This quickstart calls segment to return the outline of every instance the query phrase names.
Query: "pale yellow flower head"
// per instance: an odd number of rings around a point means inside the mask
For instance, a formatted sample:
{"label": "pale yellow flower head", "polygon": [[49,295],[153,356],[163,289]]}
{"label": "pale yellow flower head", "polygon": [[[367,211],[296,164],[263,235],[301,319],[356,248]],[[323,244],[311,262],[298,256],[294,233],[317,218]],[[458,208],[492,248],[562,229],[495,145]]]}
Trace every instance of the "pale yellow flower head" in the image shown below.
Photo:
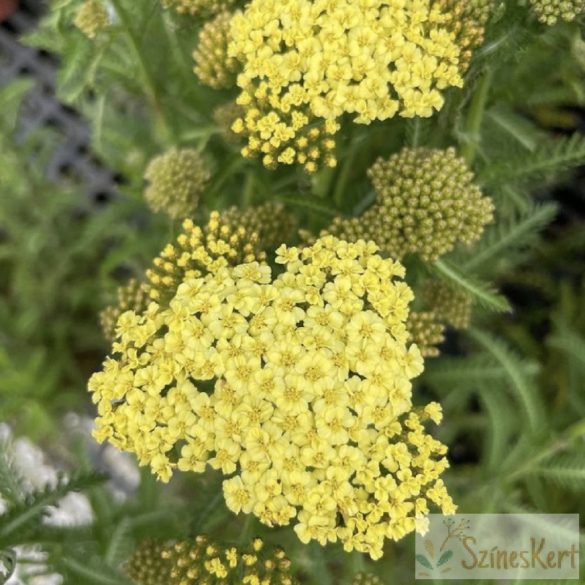
{"label": "pale yellow flower head", "polygon": [[120,317],[112,356],[89,383],[98,410],[95,437],[137,455],[141,465],[149,465],[161,480],[168,481],[175,469],[202,473],[209,466],[226,476],[223,487],[226,504],[234,513],[252,513],[268,526],[293,524],[298,537],[306,543],[314,539],[323,544],[340,539],[347,551],[357,549],[379,559],[385,539],[398,539],[413,531],[433,502],[448,514],[455,509],[440,476],[447,466],[445,446],[427,434],[422,423],[438,414],[412,408],[412,381],[424,368],[418,347],[408,343],[406,324],[413,292],[402,280],[405,270],[399,263],[381,257],[374,242],[347,243],[329,235],[302,249],[280,246],[275,260],[283,269],[276,275],[264,261],[209,265],[205,273],[185,277],[171,300],[163,306],[154,303],[141,315],[129,311]]}
{"label": "pale yellow flower head", "polygon": [[445,89],[463,86],[462,74],[468,61],[467,50],[471,42],[455,23],[459,15],[450,11],[453,2],[422,0],[405,2],[334,0],[252,0],[244,11],[233,18],[229,54],[241,62],[244,71],[237,77],[241,93],[237,101],[247,113],[234,124],[234,130],[245,135],[249,140],[243,151],[244,156],[259,156],[267,167],[283,164],[301,164],[310,172],[322,164],[335,166],[333,137],[339,128],[339,119],[346,113],[356,123],[365,124],[394,117],[428,117],[443,106]]}

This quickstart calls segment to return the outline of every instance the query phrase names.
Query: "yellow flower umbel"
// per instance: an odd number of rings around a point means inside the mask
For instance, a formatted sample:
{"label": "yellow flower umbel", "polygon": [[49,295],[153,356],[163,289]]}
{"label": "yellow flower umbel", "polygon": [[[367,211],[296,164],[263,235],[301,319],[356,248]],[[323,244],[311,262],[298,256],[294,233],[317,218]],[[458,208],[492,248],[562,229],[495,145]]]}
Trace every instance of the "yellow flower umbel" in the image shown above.
{"label": "yellow flower umbel", "polygon": [[222,12],[213,19],[205,24],[200,33],[197,46],[193,54],[195,65],[194,71],[202,83],[215,89],[229,88],[235,85],[238,62],[227,54],[228,34],[232,15],[228,12]]}
{"label": "yellow flower umbel", "polygon": [[116,324],[120,316],[128,310],[132,310],[139,313],[146,309],[147,303],[147,296],[143,286],[136,279],[132,278],[125,284],[117,289],[117,303],[108,306],[100,312],[100,324],[105,338],[110,341],[115,340],[115,330]]}
{"label": "yellow flower umbel", "polygon": [[247,136],[248,142],[242,151],[245,156],[260,156],[267,168],[282,164],[302,164],[309,173],[322,164],[335,166],[333,137],[339,128],[339,118],[348,113],[356,123],[365,124],[394,117],[430,116],[443,105],[443,90],[463,85],[462,74],[467,47],[458,45],[459,33],[453,25],[456,16],[444,10],[443,2],[428,0],[389,2],[382,0],[359,2],[348,0],[251,0],[244,12],[236,14],[232,21],[229,54],[241,62],[244,71],[237,77],[241,93],[237,101],[247,112],[234,124],[234,130]]}
{"label": "yellow flower umbel", "polygon": [[585,0],[530,0],[530,5],[533,11],[541,22],[545,24],[552,25],[556,23],[560,20],[568,21],[572,21],[585,12]]}
{"label": "yellow flower umbel", "polygon": [[227,505],[234,513],[252,513],[268,526],[292,524],[303,543],[316,540],[323,544],[340,540],[348,551],[356,549],[379,559],[385,539],[397,539],[423,526],[431,502],[449,514],[455,509],[440,476],[447,466],[446,447],[426,433],[423,423],[428,419],[440,422],[440,407],[434,403],[421,410],[411,407],[412,379],[420,374],[424,365],[418,347],[408,344],[406,322],[413,293],[402,280],[405,271],[399,263],[381,257],[374,242],[351,244],[328,236],[301,250],[282,245],[275,260],[284,270],[276,276],[265,262],[253,261],[231,266],[226,262],[207,261],[205,273],[185,275],[173,298],[163,306],[152,303],[142,315],[129,311],[119,318],[112,356],[88,384],[98,409],[95,438],[136,454],[141,465],[148,465],[165,482],[175,470],[202,472],[209,466],[224,473],[223,491]]}
{"label": "yellow flower umbel", "polygon": [[269,202],[243,210],[233,206],[221,212],[212,212],[209,220],[203,228],[196,227],[190,219],[184,222],[183,231],[178,237],[176,243],[167,245],[146,272],[145,282],[140,282],[133,278],[117,290],[117,303],[106,307],[100,314],[100,321],[105,338],[113,342],[116,336],[116,325],[121,315],[130,310],[138,314],[143,313],[152,299],[163,305],[175,295],[178,285],[186,278],[205,274],[221,265],[236,265],[244,261],[265,260],[266,250],[273,249],[281,239],[288,239],[294,229],[294,221],[282,204]]}
{"label": "yellow flower umbel", "polygon": [[206,16],[216,14],[223,10],[227,9],[235,3],[235,0],[162,0],[162,3],[165,8],[170,8],[181,14],[187,14],[193,16]]}
{"label": "yellow flower umbel", "polygon": [[169,244],[154,261],[152,267],[146,271],[147,283],[143,286],[150,298],[160,304],[164,304],[174,297],[178,286],[187,279],[200,277],[224,267],[237,265],[245,262],[262,261],[266,260],[266,250],[276,247],[276,242],[287,238],[293,229],[293,222],[283,206],[275,203],[267,203],[243,211],[235,207],[219,212],[212,212],[209,220],[203,228],[198,227],[190,219],[183,222],[183,231],[178,237],[175,244]]}
{"label": "yellow flower umbel", "polygon": [[418,253],[424,261],[432,261],[452,250],[458,242],[469,245],[481,237],[485,225],[493,221],[493,204],[491,198],[483,196],[481,190],[473,181],[473,175],[464,160],[456,155],[455,149],[439,150],[406,148],[386,160],[379,159],[368,172],[377,195],[376,203],[360,217],[350,219],[338,218],[322,233],[332,233],[345,240],[372,239],[391,257],[401,258],[410,253]]}
{"label": "yellow flower umbel", "polygon": [[281,547],[268,552],[261,538],[256,538],[246,547],[225,545],[214,542],[204,535],[172,544],[164,544],[147,541],[141,544],[125,567],[126,574],[138,585],[214,585],[222,583],[233,585],[291,585],[295,584],[290,571],[291,564]]}
{"label": "yellow flower umbel", "polygon": [[145,173],[145,178],[149,183],[145,193],[145,198],[149,206],[156,212],[164,212],[174,219],[183,219],[189,216],[196,210],[201,196],[211,176],[206,164],[198,151],[194,149],[181,149],[173,148],[164,154],[153,159],[149,164]]}
{"label": "yellow flower umbel", "polygon": [[74,20],[74,25],[90,39],[94,39],[100,31],[108,27],[111,23],[110,17],[105,7],[101,1],[97,0],[87,0],[77,10]]}

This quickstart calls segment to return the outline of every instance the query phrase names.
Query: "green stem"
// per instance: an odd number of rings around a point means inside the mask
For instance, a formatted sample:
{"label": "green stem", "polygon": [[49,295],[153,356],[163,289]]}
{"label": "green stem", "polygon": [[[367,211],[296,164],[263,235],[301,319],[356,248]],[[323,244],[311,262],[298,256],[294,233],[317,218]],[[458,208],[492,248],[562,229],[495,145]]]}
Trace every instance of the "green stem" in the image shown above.
{"label": "green stem", "polygon": [[421,120],[418,116],[411,121],[412,126],[411,141],[411,147],[416,148],[420,146],[421,136],[422,132],[421,131]]}
{"label": "green stem", "polygon": [[353,146],[342,164],[343,166],[336,182],[334,193],[334,200],[336,207],[341,208],[343,207],[345,190],[352,168],[352,163],[355,156],[356,150]]}
{"label": "green stem", "polygon": [[240,536],[239,542],[240,546],[244,546],[250,542],[252,536],[253,522],[253,517],[251,514],[247,514],[242,529]]}
{"label": "green stem", "polygon": [[359,573],[366,572],[366,566],[364,554],[354,551],[350,558],[350,566],[353,573],[355,576]]}
{"label": "green stem", "polygon": [[151,104],[157,123],[164,133],[164,141],[169,145],[173,143],[173,133],[168,122],[165,117],[156,83],[151,73],[147,63],[142,53],[139,40],[132,27],[129,16],[125,11],[120,0],[112,0],[112,3],[138,60]]}
{"label": "green stem", "polygon": [[255,175],[252,173],[247,173],[242,198],[242,205],[244,209],[245,209],[251,206],[254,197],[255,191]]}
{"label": "green stem", "polygon": [[481,127],[487,103],[493,75],[492,70],[488,68],[479,83],[473,96],[466,121],[464,131],[464,143],[461,149],[462,154],[466,161],[471,164],[475,158],[480,141],[481,135]]}

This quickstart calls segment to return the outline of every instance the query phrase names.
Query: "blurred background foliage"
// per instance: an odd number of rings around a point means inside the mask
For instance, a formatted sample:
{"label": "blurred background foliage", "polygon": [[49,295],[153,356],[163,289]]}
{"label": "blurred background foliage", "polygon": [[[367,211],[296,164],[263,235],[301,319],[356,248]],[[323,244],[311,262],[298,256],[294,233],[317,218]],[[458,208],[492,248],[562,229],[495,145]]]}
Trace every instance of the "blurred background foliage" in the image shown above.
{"label": "blurred background foliage", "polygon": [[[522,2],[508,2],[488,27],[486,43],[476,52],[463,91],[449,91],[445,108],[430,120],[395,119],[366,126],[345,125],[339,139],[339,166],[308,176],[293,168],[269,171],[243,157],[214,116],[215,108],[235,98],[231,90],[214,91],[197,82],[191,57],[203,21],[162,9],[158,0],[110,0],[115,22],[93,41],[72,25],[79,1],[53,0],[38,28],[27,34],[24,43],[59,57],[57,95],[91,126],[91,154],[116,174],[118,195],[105,203],[83,196],[83,185],[68,176],[48,181],[45,171],[60,130],[52,126],[24,134],[19,128],[22,105],[36,82],[25,75],[0,90],[0,410],[16,435],[29,437],[45,447],[45,456],[70,477],[35,492],[19,479],[8,441],[3,444],[0,460],[0,490],[6,509],[0,517],[0,549],[11,551],[33,545],[46,553],[40,572],[58,573],[74,585],[128,583],[119,568],[144,538],[183,538],[204,532],[237,542],[259,533],[270,543],[284,545],[302,583],[351,584],[354,574],[366,570],[388,584],[411,582],[414,564],[413,539],[388,545],[383,560],[374,563],[357,554],[347,555],[338,547],[301,546],[290,529],[267,530],[253,519],[232,516],[221,503],[219,475],[181,476],[163,489],[146,471],[121,500],[112,497],[113,472],[87,437],[65,438],[62,417],[71,412],[93,416],[84,385],[109,349],[99,327],[98,312],[115,300],[116,286],[140,274],[179,226],[167,218],[149,213],[143,200],[144,172],[151,158],[173,147],[194,147],[202,152],[213,174],[195,218],[201,220],[211,210],[278,200],[284,202],[303,228],[316,232],[337,214],[360,215],[376,198],[365,173],[378,156],[386,156],[405,146],[457,147],[472,167],[483,190],[495,200],[497,221],[472,248],[459,249],[431,265],[407,257],[409,283],[416,289],[432,277],[469,296],[474,308],[473,326],[467,331],[449,330],[439,359],[429,359],[415,390],[420,400],[440,399],[446,418],[437,436],[451,447],[447,482],[460,511],[472,513],[533,511],[584,513],[585,473],[585,214],[583,110],[585,99],[585,45],[582,21],[547,27],[529,16]],[[86,493],[93,522],[83,526],[50,527],[46,523],[46,510],[70,490]]]}

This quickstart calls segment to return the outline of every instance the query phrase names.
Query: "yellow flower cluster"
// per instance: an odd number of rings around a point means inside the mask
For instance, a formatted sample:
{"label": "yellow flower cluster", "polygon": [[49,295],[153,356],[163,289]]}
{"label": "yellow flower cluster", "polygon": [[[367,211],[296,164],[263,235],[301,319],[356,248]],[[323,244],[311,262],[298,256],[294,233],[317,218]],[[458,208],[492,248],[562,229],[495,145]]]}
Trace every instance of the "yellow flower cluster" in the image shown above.
{"label": "yellow flower cluster", "polygon": [[531,7],[537,17],[542,23],[550,25],[556,24],[559,20],[572,21],[579,16],[585,13],[585,0],[530,0]]}
{"label": "yellow flower cluster", "polygon": [[168,152],[153,159],[149,164],[145,173],[145,178],[149,183],[145,193],[145,199],[153,211],[158,212],[162,211],[174,219],[183,219],[191,215],[197,208],[200,197],[205,189],[211,176],[210,172],[200,153],[195,149],[187,148],[183,149],[171,148]]}
{"label": "yellow flower cluster", "polygon": [[108,27],[111,23],[110,17],[105,7],[101,1],[97,0],[87,0],[77,10],[74,20],[74,24],[84,35],[93,40],[100,31]]}
{"label": "yellow flower cluster", "polygon": [[120,316],[130,309],[139,315],[145,311],[150,300],[155,300],[160,304],[167,302],[173,297],[179,284],[186,278],[207,273],[209,267],[216,267],[220,264],[236,265],[244,261],[265,260],[266,250],[273,249],[280,241],[288,239],[294,230],[294,220],[282,204],[270,202],[243,210],[236,207],[231,207],[221,212],[212,212],[209,221],[202,229],[195,226],[192,221],[184,221],[184,229],[177,239],[176,244],[167,245],[146,273],[146,282],[140,282],[133,278],[117,289],[117,303],[107,306],[100,314],[100,322],[105,338],[113,342],[116,336],[116,325]]}
{"label": "yellow flower cluster", "polygon": [[112,357],[105,362],[103,370],[91,377],[89,387],[99,412],[94,435],[98,441],[108,440],[118,448],[135,453],[141,465],[148,465],[165,482],[175,470],[203,472],[208,465],[228,476],[223,485],[225,501],[233,512],[253,513],[267,526],[294,524],[301,541],[342,541],[346,550],[364,551],[379,559],[385,538],[398,539],[423,525],[430,501],[449,514],[455,509],[440,476],[447,466],[446,447],[425,432],[424,420],[441,421],[440,406],[431,403],[421,411],[411,409],[412,380],[424,367],[418,347],[407,344],[406,322],[412,291],[402,280],[403,266],[378,255],[374,242],[349,243],[327,236],[302,249],[280,246],[275,260],[285,270],[275,277],[266,262],[251,261],[235,266],[205,258],[207,272],[187,274],[166,307],[152,303],[142,315],[129,311],[119,318]]}
{"label": "yellow flower cluster", "polygon": [[223,10],[227,9],[235,3],[235,0],[162,0],[162,3],[165,8],[170,8],[181,14],[187,14],[193,16],[210,15],[219,13]]}
{"label": "yellow flower cluster", "polygon": [[449,14],[451,18],[448,26],[449,30],[455,34],[458,44],[461,49],[461,65],[463,72],[468,68],[472,55],[473,50],[484,42],[485,28],[486,24],[497,8],[501,4],[501,0],[435,0],[435,5],[440,6],[442,12]]}
{"label": "yellow flower cluster", "polygon": [[429,281],[424,286],[422,292],[422,297],[428,306],[432,308],[432,312],[436,315],[438,320],[456,329],[461,330],[469,328],[471,320],[471,299],[466,293],[455,289],[440,281]]}
{"label": "yellow flower cluster", "polygon": [[219,212],[212,212],[209,220],[203,228],[198,227],[190,219],[183,222],[183,231],[178,237],[175,244],[169,244],[153,262],[152,267],[146,271],[147,282],[144,286],[149,298],[163,305],[173,298],[179,285],[188,278],[196,278],[217,270],[221,267],[232,266],[245,262],[262,261],[266,259],[266,250],[274,248],[279,241],[286,240],[293,230],[294,222],[281,204],[268,203],[242,211],[235,207]]}
{"label": "yellow flower cluster", "polygon": [[444,333],[445,327],[439,320],[436,313],[432,311],[417,312],[413,311],[409,315],[407,326],[411,341],[417,345],[423,357],[438,357],[440,353],[438,346],[445,341]]}
{"label": "yellow flower cluster", "polygon": [[132,310],[139,313],[146,309],[147,303],[147,296],[143,286],[138,280],[131,278],[127,283],[117,289],[117,303],[108,306],[99,313],[100,323],[105,338],[110,341],[115,340],[115,330],[116,324],[120,316],[128,310]]}
{"label": "yellow flower cluster", "polygon": [[260,156],[267,167],[298,163],[313,172],[322,161],[329,166],[335,165],[333,136],[339,128],[339,118],[349,113],[357,124],[368,124],[375,120],[385,120],[398,114],[405,117],[430,116],[443,105],[442,91],[453,86],[462,87],[462,49],[457,42],[457,33],[452,30],[453,14],[441,11],[441,2],[418,0],[391,2],[379,0],[251,0],[244,12],[236,14],[232,20],[229,54],[241,62],[244,71],[237,77],[241,93],[237,101],[247,113],[235,123],[234,130],[247,136],[248,142],[242,151],[244,156]]}
{"label": "yellow flower cluster", "polygon": [[236,75],[238,64],[237,60],[228,56],[228,36],[232,15],[228,12],[222,12],[204,25],[199,35],[197,46],[193,54],[195,65],[194,71],[202,83],[215,89],[229,88],[235,85]]}
{"label": "yellow flower cluster", "polygon": [[346,240],[373,239],[390,257],[401,258],[410,253],[418,253],[423,260],[431,261],[452,250],[458,242],[469,245],[481,237],[485,225],[493,221],[493,201],[488,197],[484,197],[480,189],[473,181],[473,174],[463,159],[458,157],[454,149],[440,150],[406,148],[386,160],[380,159],[367,171],[378,197],[374,205],[358,218],[337,218],[322,234],[331,233]]}
{"label": "yellow flower cluster", "polygon": [[278,548],[270,552],[266,551],[263,540],[255,537],[248,547],[225,546],[212,541],[204,535],[200,535],[195,538],[172,544],[167,544],[145,541],[138,547],[125,567],[125,573],[138,585],[291,585],[295,584],[290,572],[291,563],[282,549]]}

